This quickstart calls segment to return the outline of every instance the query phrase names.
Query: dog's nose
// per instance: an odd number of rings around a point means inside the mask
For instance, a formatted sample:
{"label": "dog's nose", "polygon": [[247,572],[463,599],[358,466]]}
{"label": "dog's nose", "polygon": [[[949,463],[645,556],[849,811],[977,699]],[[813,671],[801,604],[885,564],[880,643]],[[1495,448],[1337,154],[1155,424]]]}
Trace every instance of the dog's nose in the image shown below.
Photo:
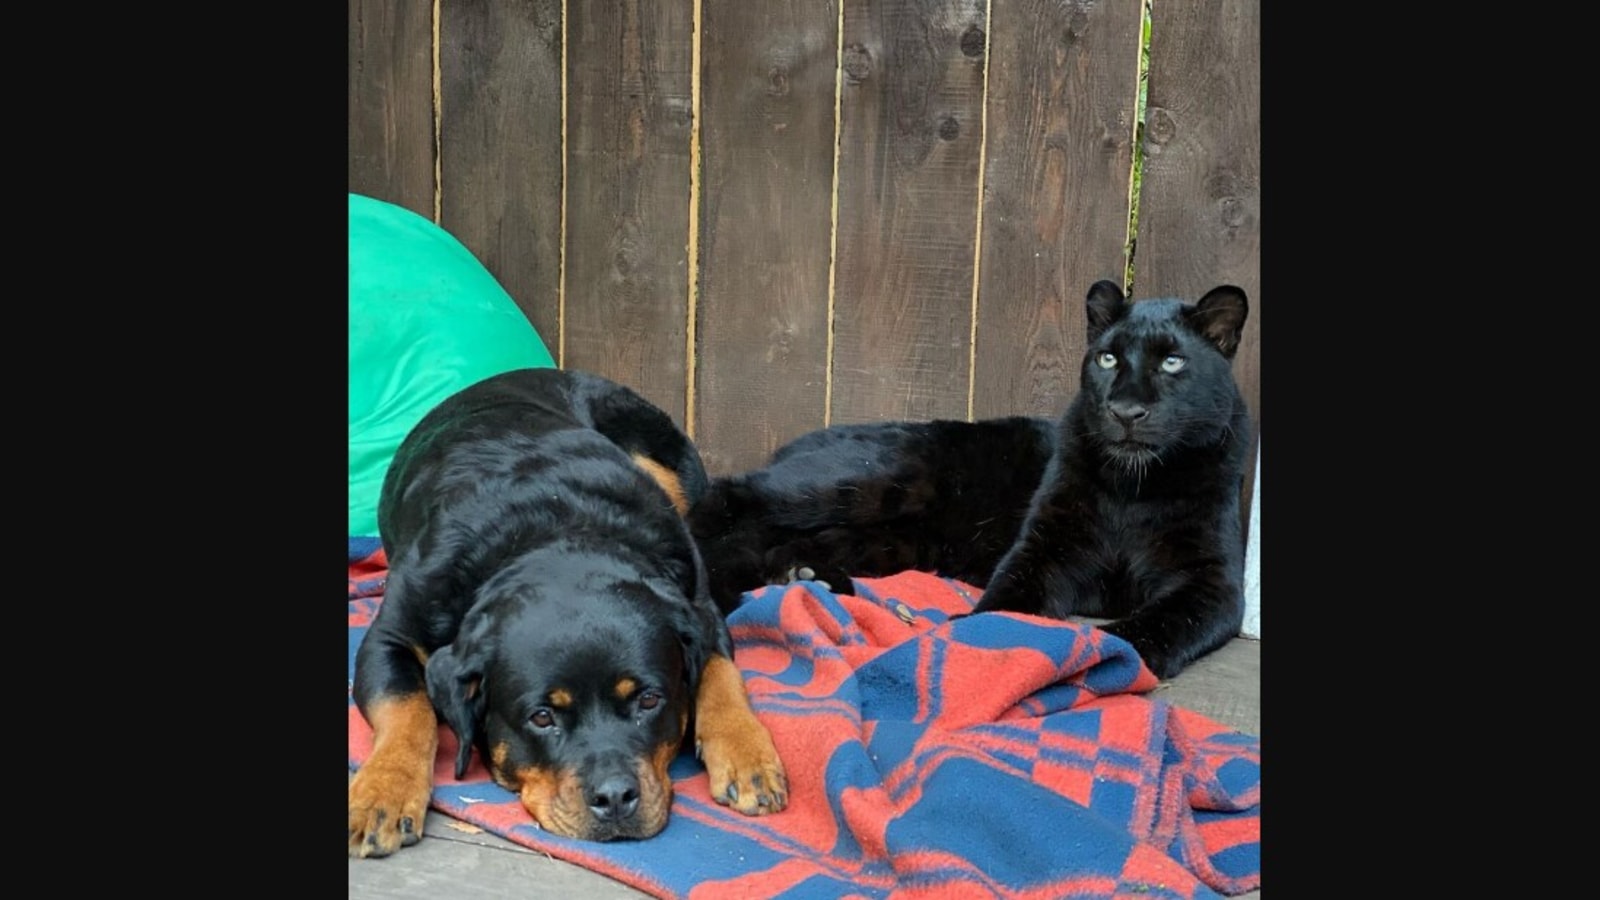
{"label": "dog's nose", "polygon": [[607,777],[596,784],[590,791],[588,799],[589,806],[596,819],[603,821],[621,820],[632,816],[637,809],[639,801],[639,791],[636,779],[630,775],[619,774]]}
{"label": "dog's nose", "polygon": [[1148,409],[1141,404],[1133,403],[1126,403],[1113,401],[1108,404],[1109,410],[1118,421],[1125,426],[1131,425],[1145,418],[1149,415]]}

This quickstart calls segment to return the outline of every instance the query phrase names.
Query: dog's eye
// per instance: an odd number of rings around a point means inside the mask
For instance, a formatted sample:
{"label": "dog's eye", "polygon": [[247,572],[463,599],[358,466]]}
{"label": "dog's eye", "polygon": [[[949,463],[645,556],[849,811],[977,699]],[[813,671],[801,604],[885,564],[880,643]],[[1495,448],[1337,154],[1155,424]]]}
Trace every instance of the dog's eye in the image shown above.
{"label": "dog's eye", "polygon": [[1161,370],[1168,373],[1175,373],[1183,369],[1186,364],[1186,358],[1175,354],[1166,356],[1161,363]]}
{"label": "dog's eye", "polygon": [[639,697],[638,702],[641,709],[648,710],[656,708],[660,703],[662,699],[662,695],[658,692],[649,690],[642,693]]}
{"label": "dog's eye", "polygon": [[1101,368],[1108,369],[1114,368],[1117,364],[1117,357],[1114,353],[1108,352],[1103,352],[1097,355],[1096,361]]}
{"label": "dog's eye", "polygon": [[530,721],[536,728],[545,729],[552,727],[555,723],[555,718],[551,710],[544,708],[540,708],[533,713],[530,717]]}

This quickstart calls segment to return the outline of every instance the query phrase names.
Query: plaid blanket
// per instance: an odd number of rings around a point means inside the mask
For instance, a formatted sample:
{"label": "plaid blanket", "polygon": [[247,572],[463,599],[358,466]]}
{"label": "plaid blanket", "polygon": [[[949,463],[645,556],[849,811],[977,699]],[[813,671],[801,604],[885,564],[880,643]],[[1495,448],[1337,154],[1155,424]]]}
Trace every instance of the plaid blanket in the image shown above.
{"label": "plaid blanket", "polygon": [[[858,597],[834,595],[815,583],[766,588],[750,594],[729,621],[754,708],[773,736],[790,777],[790,807],[780,814],[748,819],[711,801],[702,767],[687,753],[671,764],[676,793],[670,825],[650,840],[600,844],[566,839],[543,833],[512,794],[494,785],[476,759],[464,779],[454,779],[455,735],[441,725],[433,807],[451,816],[663,898],[889,898],[960,897],[1195,898],[1241,893],[1260,887],[1259,738],[1231,731],[1198,714],[1138,695],[1158,684],[1126,642],[1090,626],[1006,613],[949,620],[972,607],[979,593],[969,586],[923,573],[855,581]],[[349,664],[381,600],[385,562],[375,540],[351,538]],[[349,763],[354,770],[371,751],[371,732],[351,700],[349,711]]]}

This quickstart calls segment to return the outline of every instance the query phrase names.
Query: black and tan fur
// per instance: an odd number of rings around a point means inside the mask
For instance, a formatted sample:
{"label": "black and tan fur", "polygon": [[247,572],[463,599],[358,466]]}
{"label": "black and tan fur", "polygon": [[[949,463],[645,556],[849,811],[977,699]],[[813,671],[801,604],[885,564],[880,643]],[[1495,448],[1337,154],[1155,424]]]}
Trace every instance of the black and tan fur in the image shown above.
{"label": "black and tan fur", "polygon": [[681,514],[704,493],[707,481],[697,450],[664,413],[625,387],[579,372],[529,368],[492,377],[449,397],[422,419],[403,442],[388,471],[379,502],[379,529],[390,564],[384,600],[357,655],[353,697],[374,731],[374,749],[349,784],[349,854],[384,856],[419,839],[431,790],[439,720],[459,736],[456,777],[464,775],[475,747],[495,782],[516,793],[540,826],[554,834],[588,840],[648,838],[666,825],[673,796],[667,767],[692,731],[714,798],[752,816],[779,811],[787,804],[787,779],[770,736],[749,705],[726,625],[709,596],[704,568]]}

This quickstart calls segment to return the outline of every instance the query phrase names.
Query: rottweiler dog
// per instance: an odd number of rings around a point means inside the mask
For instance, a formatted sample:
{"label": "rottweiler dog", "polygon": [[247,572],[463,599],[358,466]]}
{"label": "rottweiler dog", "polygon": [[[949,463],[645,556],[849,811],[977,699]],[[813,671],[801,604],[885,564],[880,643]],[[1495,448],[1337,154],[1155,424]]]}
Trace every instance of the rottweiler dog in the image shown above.
{"label": "rottweiler dog", "polygon": [[419,841],[430,796],[440,719],[459,737],[455,776],[463,777],[475,747],[495,782],[515,793],[542,829],[584,840],[643,839],[658,833],[668,822],[673,790],[667,767],[692,733],[714,798],[750,816],[778,812],[787,806],[787,778],[771,737],[750,707],[725,623],[709,593],[705,568],[683,517],[708,486],[699,452],[666,414],[627,388],[591,374],[553,369],[524,369],[487,378],[445,399],[419,422],[401,444],[385,477],[378,509],[379,532],[390,563],[385,598],[357,654],[353,698],[374,732],[374,750],[349,783],[349,855],[384,856]]}

